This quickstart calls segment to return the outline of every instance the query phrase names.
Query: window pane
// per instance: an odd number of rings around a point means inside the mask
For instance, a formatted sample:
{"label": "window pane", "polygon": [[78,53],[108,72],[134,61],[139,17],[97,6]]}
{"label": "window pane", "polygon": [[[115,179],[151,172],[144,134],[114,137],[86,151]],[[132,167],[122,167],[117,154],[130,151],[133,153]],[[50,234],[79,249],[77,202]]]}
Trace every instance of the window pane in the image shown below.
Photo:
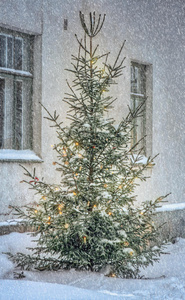
{"label": "window pane", "polygon": [[138,68],[134,66],[131,66],[131,92],[133,93],[137,93],[138,89]]}
{"label": "window pane", "polygon": [[[145,154],[145,138],[143,138],[145,135],[145,129],[146,109],[145,104],[142,108],[141,112],[139,117],[135,118],[133,121],[132,140],[132,146],[136,144],[140,139],[142,141],[138,143],[140,144],[134,149],[137,150],[143,148],[142,154]],[[134,96],[132,96],[131,101],[131,106],[132,110],[136,110],[138,107],[141,104],[144,99],[142,98],[138,98]]]}
{"label": "window pane", "polygon": [[[140,145],[139,143],[139,148],[143,148],[144,146],[144,140],[143,138],[145,134],[144,130],[145,126],[144,122],[145,120],[145,107],[143,107],[141,112],[141,116],[136,119],[136,125],[138,129],[135,131],[137,131],[137,135],[136,139],[137,141],[141,140]],[[141,100],[136,98],[136,109],[142,102]]]}
{"label": "window pane", "polygon": [[17,151],[18,150],[22,149],[22,138],[23,132],[22,123],[23,125],[22,118],[22,81],[15,81],[14,84],[15,88],[14,92],[15,96],[15,117],[14,134],[14,147]]}
{"label": "window pane", "polygon": [[23,53],[23,42],[22,38],[15,38],[14,53],[14,68],[17,70],[22,70]]}
{"label": "window pane", "polygon": [[7,39],[7,68],[13,68],[13,38],[8,36]]}
{"label": "window pane", "polygon": [[146,67],[145,65],[141,65],[140,70],[140,93],[145,95],[146,93]]}
{"label": "window pane", "polygon": [[13,117],[14,111],[14,106],[13,87],[13,76],[8,76],[6,75],[4,79],[5,84],[4,95],[4,100],[5,98],[4,105],[4,132],[3,149],[12,149],[13,145],[13,121],[14,115]]}
{"label": "window pane", "polygon": [[0,67],[6,67],[6,37],[2,35],[0,35]]}
{"label": "window pane", "polygon": [[23,39],[23,48],[22,63],[22,70],[30,72],[31,71],[30,69],[31,55],[31,51],[30,49],[31,45],[30,43],[31,41],[28,37]]}
{"label": "window pane", "polygon": [[3,144],[4,128],[4,106],[5,90],[5,83],[4,79],[0,79],[0,148],[3,148]]}
{"label": "window pane", "polygon": [[32,87],[32,80],[27,79],[22,82],[23,86],[22,85],[23,91],[23,149],[31,149],[32,147],[32,103],[31,99]]}
{"label": "window pane", "polygon": [[131,91],[132,93],[141,94],[141,95],[145,94],[145,80],[146,82],[145,75],[145,66],[143,65],[132,65],[131,68]]}

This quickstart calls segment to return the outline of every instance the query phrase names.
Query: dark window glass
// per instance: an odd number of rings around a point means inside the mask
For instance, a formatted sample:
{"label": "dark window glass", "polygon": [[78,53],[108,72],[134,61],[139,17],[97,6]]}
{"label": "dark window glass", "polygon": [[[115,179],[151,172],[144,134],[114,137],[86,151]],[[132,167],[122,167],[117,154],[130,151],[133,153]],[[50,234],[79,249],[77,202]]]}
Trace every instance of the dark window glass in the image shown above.
{"label": "dark window glass", "polygon": [[22,149],[22,136],[23,132],[22,127],[22,91],[22,81],[15,81],[15,91],[14,89],[15,97],[15,124],[14,128],[15,132],[14,133],[15,149],[18,150]]}
{"label": "dark window glass", "polygon": [[6,67],[6,37],[2,35],[0,35],[0,67]]}
{"label": "dark window glass", "polygon": [[145,92],[145,80],[146,82],[145,73],[145,65],[132,65],[131,68],[131,93],[134,93],[143,95]]}
{"label": "dark window glass", "polygon": [[13,68],[13,38],[8,36],[7,39],[7,68]]}
{"label": "dark window glass", "polygon": [[4,123],[4,104],[5,88],[5,80],[0,78],[0,148],[4,147],[3,146],[3,139]]}
{"label": "dark window glass", "polygon": [[15,38],[14,45],[14,68],[17,70],[22,70],[23,54],[23,42],[21,38]]}

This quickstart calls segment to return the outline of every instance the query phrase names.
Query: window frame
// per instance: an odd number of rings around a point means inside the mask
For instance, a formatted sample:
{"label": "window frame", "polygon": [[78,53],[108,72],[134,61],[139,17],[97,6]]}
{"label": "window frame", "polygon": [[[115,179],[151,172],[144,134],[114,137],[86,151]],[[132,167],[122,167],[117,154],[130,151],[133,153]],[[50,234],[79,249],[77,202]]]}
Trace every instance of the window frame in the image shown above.
{"label": "window frame", "polygon": [[[2,143],[0,151],[13,150],[23,151],[27,149],[32,150],[33,146],[32,142],[33,138],[32,126],[33,120],[32,115],[32,111],[33,69],[33,58],[34,36],[12,30],[6,29],[0,27],[0,36],[5,36],[5,49],[2,53],[2,59],[4,55],[4,64],[2,63],[0,67],[0,78],[5,81],[4,88],[4,99],[2,100],[4,108],[2,126]],[[16,82],[22,82],[21,94],[20,96],[25,98],[21,105],[23,106],[24,101],[29,108],[27,116],[29,116],[29,123],[31,124],[24,126],[29,130],[21,128],[21,140],[17,148],[15,143],[16,137],[16,133],[15,129],[17,125],[16,122],[16,112],[18,108],[16,105],[16,97],[18,97],[15,91]],[[18,69],[15,69],[16,64],[15,41],[18,40],[22,40],[21,51],[21,71],[18,65],[18,58],[17,63]],[[12,39],[12,49],[11,53],[12,57],[11,62],[8,66],[8,37]],[[10,109],[12,111],[13,115],[12,121],[6,121],[7,114],[7,110],[8,106],[11,106]],[[25,113],[21,106],[21,125],[23,128],[23,118],[26,119]],[[6,131],[8,125],[8,131],[12,131],[9,138]],[[7,94],[12,94],[9,96],[10,100],[7,100]],[[6,143],[7,138],[11,140],[10,142]],[[9,87],[7,87],[7,82],[9,79]],[[30,135],[28,140],[27,135]],[[11,68],[7,67],[11,65]],[[26,141],[28,141],[26,146]],[[3,62],[3,58],[1,61]]]}
{"label": "window frame", "polygon": [[[136,120],[133,121],[132,138],[132,146],[134,146],[138,141],[135,134],[138,129],[141,132],[137,135],[144,138],[142,140],[139,146],[135,148],[137,152],[138,149],[144,148],[143,149],[140,154],[144,156],[144,157],[148,157],[152,155],[152,126],[153,120],[152,122],[153,108],[153,68],[151,63],[143,62],[137,60],[131,59],[130,62],[130,95],[131,107],[133,107],[133,103],[138,99],[145,102],[144,103],[142,110],[143,110],[142,123],[142,129],[137,128],[136,123],[135,125]],[[143,68],[144,74],[144,91],[141,93],[133,92],[131,87],[132,75],[131,70],[132,66]]]}
{"label": "window frame", "polygon": [[[4,28],[0,26],[0,36],[11,37],[13,41],[12,46],[12,69],[11,67],[7,67],[7,58],[8,54],[7,47],[7,39],[6,42],[6,66],[1,66],[0,64],[0,69],[2,69],[2,71],[18,73],[20,74],[24,72],[25,75],[30,76],[33,74],[33,49],[34,39],[34,35],[28,34],[15,30]],[[25,52],[26,56],[22,61],[22,70],[20,69],[16,69],[15,66],[15,42],[16,38],[18,40],[22,40],[22,54],[23,52],[23,45],[26,50]],[[24,69],[26,65],[27,69]],[[29,45],[29,50],[28,47],[28,43]],[[26,58],[26,62],[25,64],[25,60]],[[29,51],[29,56],[28,54]]]}

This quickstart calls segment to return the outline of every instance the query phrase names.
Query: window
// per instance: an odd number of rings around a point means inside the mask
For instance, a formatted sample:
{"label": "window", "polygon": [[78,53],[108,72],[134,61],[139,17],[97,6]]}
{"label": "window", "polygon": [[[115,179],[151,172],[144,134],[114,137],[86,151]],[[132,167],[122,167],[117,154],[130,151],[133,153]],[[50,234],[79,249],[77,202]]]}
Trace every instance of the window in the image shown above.
{"label": "window", "polygon": [[0,31],[0,149],[15,149],[17,150],[32,149],[32,82],[33,78],[32,69],[32,36],[2,29]]}
{"label": "window", "polygon": [[[146,70],[147,66],[143,64],[140,64],[133,62],[131,64],[131,108],[134,110],[144,101],[146,100]],[[135,145],[141,138],[141,141],[136,149],[141,149],[142,147],[142,154],[146,156],[146,138],[144,137],[146,134],[146,104],[144,104],[142,108],[142,112],[141,116],[137,118],[133,121],[132,140],[133,145]]]}

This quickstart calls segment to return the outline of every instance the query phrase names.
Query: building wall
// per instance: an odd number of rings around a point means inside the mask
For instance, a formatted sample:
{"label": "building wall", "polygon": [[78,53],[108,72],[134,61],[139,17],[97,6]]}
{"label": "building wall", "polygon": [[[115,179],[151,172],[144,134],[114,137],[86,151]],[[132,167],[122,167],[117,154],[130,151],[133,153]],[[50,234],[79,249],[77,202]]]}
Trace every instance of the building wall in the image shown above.
{"label": "building wall", "polygon": [[[185,4],[183,0],[156,0],[152,1],[144,0],[96,0],[92,1],[86,0],[68,0],[64,1],[40,0],[0,0],[0,26],[24,32],[35,35],[34,76],[33,101],[34,119],[33,127],[34,135],[34,151],[38,157],[42,158],[43,162],[23,162],[22,164],[30,170],[36,169],[38,178],[44,177],[47,182],[60,182],[60,174],[56,174],[55,167],[52,163],[57,159],[51,146],[56,142],[55,130],[49,127],[49,122],[42,117],[47,115],[40,107],[39,101],[51,112],[56,109],[60,115],[60,119],[65,124],[69,122],[66,118],[67,106],[62,100],[67,91],[66,78],[70,81],[70,74],[63,70],[70,67],[71,54],[77,54],[78,46],[74,35],[76,32],[79,38],[83,37],[79,19],[79,9],[88,14],[91,10],[101,14],[106,13],[106,20],[102,30],[95,40],[100,46],[103,52],[111,52],[109,58],[111,62],[116,56],[122,43],[126,39],[124,54],[126,56],[124,74],[119,80],[118,85],[112,88],[111,93],[118,98],[114,108],[110,114],[118,123],[127,112],[127,106],[130,102],[130,62],[133,60],[151,65],[153,81],[150,87],[152,95],[148,124],[152,124],[149,134],[148,154],[152,155],[161,154],[155,159],[156,165],[148,169],[146,174],[152,177],[137,188],[138,201],[150,200],[170,192],[172,193],[168,198],[169,203],[179,203],[184,202],[184,147],[185,143],[184,138],[185,129],[183,112],[185,104],[184,100],[185,90],[183,81],[185,60],[184,54],[185,36],[184,16],[185,12]],[[4,161],[0,160],[0,199],[1,203],[0,214],[0,220],[8,219],[12,217],[9,205],[22,205],[33,202],[36,198],[26,185],[19,182],[25,177],[18,161]],[[68,19],[68,28],[64,31],[64,19]]]}

